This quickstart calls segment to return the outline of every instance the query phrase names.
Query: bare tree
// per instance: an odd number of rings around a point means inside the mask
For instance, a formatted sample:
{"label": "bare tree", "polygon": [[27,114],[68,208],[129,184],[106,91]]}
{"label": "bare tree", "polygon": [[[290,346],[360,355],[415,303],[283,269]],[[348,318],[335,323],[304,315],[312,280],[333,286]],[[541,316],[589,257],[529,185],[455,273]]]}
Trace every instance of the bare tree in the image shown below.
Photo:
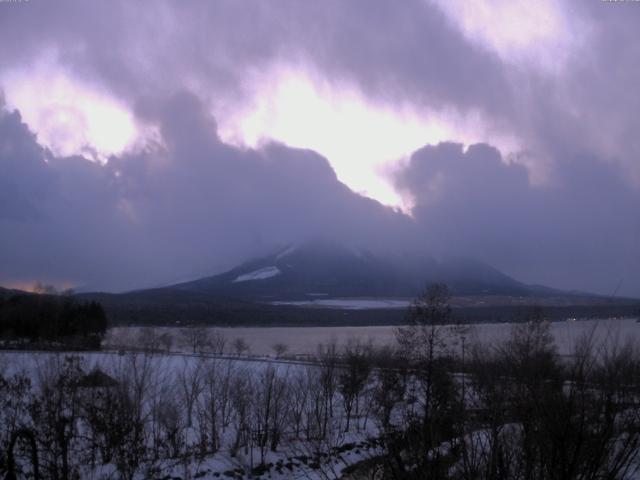
{"label": "bare tree", "polygon": [[[5,466],[7,470],[11,467],[15,473],[20,473],[20,450],[14,451],[14,447],[19,440],[27,438],[30,443],[32,441],[26,437],[31,437],[35,440],[35,430],[33,424],[28,421],[31,404],[32,381],[26,373],[17,373],[11,376],[5,374],[4,376],[0,373],[0,476],[3,472]],[[37,456],[37,447],[34,455],[33,445],[29,445],[31,452],[30,458],[25,459],[27,461],[31,460],[33,470],[38,468],[33,462],[33,455]],[[26,432],[20,435],[16,432]],[[32,434],[26,433],[28,430]]]}
{"label": "bare tree", "polygon": [[224,354],[227,340],[223,332],[218,329],[212,329],[209,333],[209,342],[211,349],[214,354],[220,355]]}
{"label": "bare tree", "polygon": [[260,460],[263,465],[267,448],[276,451],[281,440],[288,415],[288,396],[290,391],[286,373],[279,372],[273,365],[269,365],[258,373],[255,384],[253,410],[255,417],[254,433],[260,452]]}
{"label": "bare tree", "polygon": [[191,326],[182,329],[181,333],[184,340],[187,345],[192,351],[192,353],[203,353],[210,345],[209,333],[207,328],[202,326]]}
{"label": "bare tree", "polygon": [[[452,319],[448,288],[442,284],[433,284],[428,287],[423,294],[414,300],[408,312],[408,326],[396,329],[396,336],[399,346],[400,358],[392,359],[392,368],[380,366],[377,373],[378,385],[374,392],[374,400],[378,406],[378,417],[384,436],[385,448],[389,451],[384,465],[389,476],[402,477],[417,475],[421,478],[444,478],[449,461],[447,453],[438,447],[445,442],[450,442],[452,446],[457,437],[452,435],[463,407],[458,385],[451,374],[452,362],[449,346],[451,342],[451,329],[448,325]],[[402,418],[401,427],[392,420]]]}
{"label": "bare tree", "polygon": [[450,296],[448,288],[445,284],[436,283],[427,287],[423,294],[415,299],[409,308],[407,321],[408,326],[396,328],[396,339],[404,354],[413,359],[419,359],[431,362],[438,356],[446,352],[446,339],[448,332],[445,326],[452,321],[452,312],[449,304]]}
{"label": "bare tree", "polygon": [[153,403],[157,400],[156,393],[159,373],[154,364],[151,356],[132,354],[125,357],[123,362],[118,364],[113,374],[118,383],[116,388],[109,393],[109,398],[104,415],[107,421],[105,425],[105,433],[108,437],[108,444],[113,448],[112,459],[121,477],[127,480],[132,480],[141,469],[145,467],[149,470],[153,465],[154,459],[148,455],[149,440],[154,437],[150,432],[153,410]]}
{"label": "bare tree", "polygon": [[159,459],[174,459],[178,458],[183,454],[185,447],[185,427],[189,427],[192,425],[183,423],[183,411],[178,397],[172,389],[164,389],[159,400],[154,406],[154,410],[153,415],[159,435],[154,440],[154,451],[156,451]]}
{"label": "bare tree", "polygon": [[232,457],[236,455],[240,447],[244,445],[247,449],[252,447],[251,424],[251,400],[254,394],[254,384],[253,379],[249,372],[245,371],[240,371],[234,378],[231,387],[231,398],[236,411],[233,417],[234,428],[236,433],[233,443],[230,449],[230,453]]}
{"label": "bare tree", "polygon": [[68,356],[62,357],[57,355],[52,357],[44,364],[39,365],[38,372],[39,389],[36,400],[30,410],[31,417],[37,433],[36,437],[38,441],[43,473],[50,478],[56,478],[67,480],[79,474],[82,446],[77,432],[81,411],[81,402],[79,386],[79,381],[84,374],[82,360],[79,356]]}
{"label": "bare tree", "polygon": [[304,425],[305,417],[309,407],[309,393],[310,387],[308,382],[309,378],[306,371],[302,369],[295,369],[291,375],[290,380],[291,387],[290,392],[289,404],[291,419],[293,425],[294,435],[296,439],[300,439],[302,430]]}
{"label": "bare tree", "polygon": [[162,343],[160,334],[157,328],[153,327],[144,327],[138,329],[136,337],[137,339],[137,344],[144,352],[151,353],[156,353],[160,351]]}
{"label": "bare tree", "polygon": [[221,447],[221,438],[231,422],[234,411],[233,396],[234,383],[238,374],[233,361],[226,361],[208,360],[204,368],[203,377],[203,390],[198,407],[200,420],[200,442],[202,451],[216,452]]}
{"label": "bare tree", "polygon": [[172,334],[168,331],[166,331],[159,335],[158,341],[160,345],[164,348],[165,352],[170,352],[173,344],[173,338]]}
{"label": "bare tree", "polygon": [[[380,428],[381,432],[391,435],[395,431],[395,427],[392,422],[393,418],[392,414],[398,405],[404,400],[407,390],[408,376],[407,372],[395,367],[394,351],[386,351],[376,357],[377,363],[375,373],[375,381],[371,398],[373,405],[375,405],[375,412]],[[386,353],[388,357],[382,355]]]}
{"label": "bare tree", "polygon": [[238,356],[240,356],[244,353],[249,351],[249,346],[247,342],[242,338],[241,337],[237,337],[232,343],[232,347]]}
{"label": "bare tree", "polygon": [[359,342],[350,342],[345,346],[344,353],[344,366],[341,370],[338,376],[338,390],[342,397],[342,403],[345,411],[346,419],[345,431],[349,431],[353,410],[355,410],[358,415],[360,395],[368,380],[371,369],[371,360],[368,349]]}
{"label": "bare tree", "polygon": [[[26,477],[31,476],[36,480],[40,480],[40,475],[38,451],[36,439],[34,431],[28,428],[20,428],[12,432],[6,452],[6,459],[0,463],[0,472],[3,470],[2,465],[4,465],[6,472],[5,479],[13,479],[18,478],[16,473],[22,473]],[[32,472],[28,473],[17,468],[14,450],[20,439],[26,440],[30,451]]]}
{"label": "bare tree", "polygon": [[289,348],[288,345],[282,342],[276,342],[278,343],[274,343],[271,347],[277,359],[281,357],[287,352]]}
{"label": "bare tree", "polygon": [[315,400],[321,403],[316,405],[315,411],[318,424],[318,432],[321,438],[328,434],[329,420],[334,417],[334,402],[336,394],[338,377],[338,362],[339,358],[337,345],[334,340],[325,344],[318,345],[318,359],[321,366],[315,367],[319,372],[319,384],[320,388],[319,395]]}
{"label": "bare tree", "polygon": [[200,361],[190,361],[193,359],[183,358],[182,367],[177,375],[177,379],[183,401],[186,414],[187,427],[192,427],[193,423],[193,412],[196,402],[202,391],[204,363]]}

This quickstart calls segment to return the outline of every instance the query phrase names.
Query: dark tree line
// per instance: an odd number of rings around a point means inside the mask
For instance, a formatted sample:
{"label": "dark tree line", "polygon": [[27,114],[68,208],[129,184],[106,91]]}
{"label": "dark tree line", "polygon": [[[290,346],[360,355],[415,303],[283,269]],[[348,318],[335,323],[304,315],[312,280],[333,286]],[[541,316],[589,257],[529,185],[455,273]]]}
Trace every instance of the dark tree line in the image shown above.
{"label": "dark tree line", "polygon": [[108,325],[107,318],[101,305],[96,302],[80,302],[71,297],[66,296],[21,294],[4,298],[0,297],[0,339],[21,343],[49,345],[58,343],[70,346],[89,348],[99,348]]}

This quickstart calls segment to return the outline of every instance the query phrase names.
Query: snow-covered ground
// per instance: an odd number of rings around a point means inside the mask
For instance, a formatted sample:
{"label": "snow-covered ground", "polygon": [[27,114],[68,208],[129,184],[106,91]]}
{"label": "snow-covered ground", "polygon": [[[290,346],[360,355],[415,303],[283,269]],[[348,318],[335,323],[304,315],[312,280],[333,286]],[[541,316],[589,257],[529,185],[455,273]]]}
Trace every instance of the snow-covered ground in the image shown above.
{"label": "snow-covered ground", "polygon": [[[177,353],[143,354],[98,352],[82,354],[82,372],[90,372],[97,368],[107,373],[132,395],[140,384],[144,397],[140,404],[146,431],[145,442],[171,453],[173,442],[177,442],[181,452],[148,462],[155,469],[154,478],[178,477],[183,478],[340,478],[340,470],[377,454],[379,447],[372,439],[379,432],[370,406],[375,394],[361,398],[359,415],[352,417],[351,428],[344,428],[345,417],[338,390],[328,397],[322,397],[321,366],[292,362],[277,362],[266,357],[236,358],[186,354],[187,346],[177,344]],[[258,328],[214,329],[226,337],[230,346],[234,339],[241,338],[252,346],[252,354],[275,355],[271,348],[276,342],[289,345],[291,353],[314,353],[319,343],[335,342],[341,344],[353,339],[371,342],[378,345],[393,343],[395,331],[393,327],[318,327],[314,328]],[[598,343],[636,341],[640,326],[635,320],[600,320],[553,323],[550,327],[561,354],[568,354],[577,340],[588,335]],[[5,379],[24,371],[32,380],[36,393],[41,391],[38,384],[60,371],[68,353],[0,352],[0,373]],[[312,436],[303,437],[291,426],[299,405],[303,406],[300,426],[309,425],[317,428],[313,414],[321,404],[328,408],[327,398],[335,398],[334,414],[326,417],[331,424],[330,434],[317,444]],[[508,324],[478,324],[468,332],[469,340],[492,345],[509,337],[512,326]],[[110,340],[131,340],[133,346],[139,338],[150,338],[161,332],[186,340],[187,336],[177,329],[142,329],[122,328],[110,332]],[[281,429],[282,438],[276,450],[271,452],[268,443],[261,447],[257,443],[265,417]],[[115,464],[111,462],[91,470],[83,470],[81,478],[118,478]],[[209,445],[212,437],[207,434],[214,425],[219,436],[219,446],[215,453],[197,454],[201,445]],[[143,461],[134,478],[148,478],[149,471]],[[236,438],[243,438],[243,447],[231,454]],[[278,412],[288,411],[285,422],[276,420]],[[250,412],[245,421],[239,421],[244,407]],[[363,391],[371,390],[377,383],[371,379]],[[222,412],[236,412],[228,417]],[[76,447],[82,448],[81,438]]]}
{"label": "snow-covered ground", "polygon": [[[248,409],[259,408],[262,396],[261,383],[269,379],[266,369],[275,369],[275,375],[292,387],[305,378],[305,369],[318,367],[262,361],[211,358],[206,356],[179,354],[121,354],[101,352],[60,352],[0,351],[0,377],[10,378],[16,375],[27,375],[37,392],[43,380],[61,369],[71,355],[79,356],[83,372],[99,369],[125,384],[122,375],[126,372],[127,378],[143,385],[145,422],[152,433],[163,428],[161,417],[163,402],[177,400],[182,407],[176,414],[184,424],[186,408],[184,396],[189,388],[199,397],[193,407],[193,426],[182,425],[178,439],[185,452],[179,457],[155,460],[153,464],[154,478],[234,478],[238,479],[259,478],[279,479],[298,478],[310,479],[339,478],[341,470],[376,454],[378,446],[368,438],[377,432],[373,418],[363,422],[354,415],[350,432],[344,432],[344,415],[336,394],[335,416],[328,420],[334,427],[329,436],[321,442],[291,439],[291,426],[283,425],[282,439],[277,450],[272,452],[268,446],[261,448],[253,441],[232,454],[231,447],[237,434],[233,419],[220,433],[218,452],[200,456],[196,454],[202,431],[198,422],[206,422],[215,397],[215,402],[227,402],[227,408],[235,408],[232,392],[228,399],[220,400],[225,388],[222,382],[236,378],[252,379],[254,387],[246,400]],[[81,478],[121,478],[114,463],[98,464],[90,470],[86,464],[82,469]],[[150,468],[142,462],[134,479],[149,478]],[[214,397],[207,400],[208,388],[216,388]],[[261,417],[256,416],[250,426],[257,429]],[[282,400],[274,408],[285,408]],[[224,414],[216,410],[222,423]],[[74,464],[80,460],[73,458]]]}

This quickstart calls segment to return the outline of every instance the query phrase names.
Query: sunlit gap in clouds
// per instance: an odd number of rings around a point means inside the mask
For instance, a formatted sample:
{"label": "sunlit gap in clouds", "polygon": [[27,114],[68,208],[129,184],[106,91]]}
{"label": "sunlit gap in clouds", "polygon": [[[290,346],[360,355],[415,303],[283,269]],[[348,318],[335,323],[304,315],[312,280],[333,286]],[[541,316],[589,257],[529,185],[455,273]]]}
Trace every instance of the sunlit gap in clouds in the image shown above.
{"label": "sunlit gap in clouds", "polygon": [[589,33],[589,26],[577,16],[566,11],[570,6],[555,0],[476,0],[469,2],[442,0],[427,0],[439,7],[449,18],[454,26],[460,29],[465,36],[497,54],[503,61],[523,67],[533,67],[547,74],[556,74],[561,72],[575,50],[581,46]]}
{"label": "sunlit gap in clouds", "polygon": [[315,150],[327,158],[341,181],[357,192],[408,212],[411,206],[411,199],[401,197],[392,184],[391,173],[417,149],[425,145],[446,141],[454,141],[466,144],[487,141],[511,151],[518,150],[517,140],[507,135],[491,135],[477,112],[458,112],[453,110],[419,111],[409,106],[373,104],[354,88],[319,80],[299,71],[280,68],[268,74],[263,73],[251,99],[242,108],[220,117],[220,135],[227,142],[253,147],[272,139],[282,142],[290,146]]}
{"label": "sunlit gap in clouds", "polygon": [[49,58],[44,58],[39,62],[27,68],[9,72],[4,78],[3,88],[5,92],[8,107],[19,110],[24,120],[37,135],[39,143],[48,148],[57,156],[81,155],[95,161],[105,162],[110,155],[119,154],[132,145],[139,135],[133,115],[125,106],[120,104],[107,93],[69,76]]}
{"label": "sunlit gap in clouds", "polygon": [[[477,112],[469,111],[417,109],[410,105],[374,104],[352,86],[333,83],[294,69],[277,66],[254,81],[248,80],[250,94],[244,100],[225,103],[213,101],[212,112],[218,122],[220,138],[232,144],[257,148],[266,141],[275,140],[290,146],[315,150],[327,158],[340,180],[352,190],[409,213],[413,199],[401,196],[393,187],[392,174],[413,152],[424,145],[447,141],[455,141],[467,145],[478,142],[488,142],[507,153],[519,150],[517,138],[507,132],[492,132],[488,124]],[[156,136],[151,127],[136,122],[133,113],[109,94],[70,76],[52,60],[42,60],[29,68],[8,73],[4,87],[9,108],[18,108],[25,121],[37,135],[40,142],[58,156],[79,154],[96,161],[106,162],[110,155],[117,155]],[[202,96],[220,99],[216,92],[199,91]]]}
{"label": "sunlit gap in clouds", "polygon": [[434,122],[425,122],[410,114],[391,111],[369,105],[354,91],[343,91],[337,92],[325,85],[318,85],[303,75],[292,72],[280,72],[263,86],[240,112],[227,118],[221,125],[221,135],[226,141],[254,146],[271,139],[282,142],[290,146],[315,150],[327,158],[336,172],[339,179],[353,190],[388,205],[402,206],[402,200],[387,179],[386,170],[394,163],[425,143],[436,141],[446,135],[445,129]]}

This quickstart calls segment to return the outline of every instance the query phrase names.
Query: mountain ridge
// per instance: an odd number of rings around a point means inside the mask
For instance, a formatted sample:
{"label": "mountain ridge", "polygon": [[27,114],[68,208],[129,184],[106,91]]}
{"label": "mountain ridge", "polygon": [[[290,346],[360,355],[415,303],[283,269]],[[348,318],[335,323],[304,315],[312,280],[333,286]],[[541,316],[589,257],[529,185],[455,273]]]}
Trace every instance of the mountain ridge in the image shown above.
{"label": "mountain ridge", "polygon": [[267,255],[251,259],[223,273],[195,280],[172,285],[166,288],[194,291],[255,300],[299,300],[320,294],[331,298],[344,297],[416,297],[428,283],[440,282],[447,284],[453,294],[464,295],[527,295],[532,293],[527,285],[482,262],[460,257],[438,261],[427,255],[387,255],[375,254],[368,250],[323,242],[308,242],[300,245],[289,245]]}
{"label": "mountain ridge", "polygon": [[[119,325],[183,325],[201,323],[213,325],[242,326],[398,325],[406,321],[406,307],[432,282],[445,282],[451,289],[451,304],[456,318],[474,322],[499,322],[525,320],[533,306],[543,307],[547,318],[555,319],[620,316],[636,315],[640,308],[640,301],[633,299],[613,298],[577,292],[567,292],[539,285],[527,285],[482,262],[461,258],[437,260],[427,255],[389,254],[374,253],[368,250],[323,242],[309,242],[304,244],[283,246],[263,256],[250,259],[222,273],[168,286],[135,290],[122,293],[86,292],[73,295],[80,299],[97,301],[103,304],[111,321]],[[20,292],[6,290],[4,296]]]}

